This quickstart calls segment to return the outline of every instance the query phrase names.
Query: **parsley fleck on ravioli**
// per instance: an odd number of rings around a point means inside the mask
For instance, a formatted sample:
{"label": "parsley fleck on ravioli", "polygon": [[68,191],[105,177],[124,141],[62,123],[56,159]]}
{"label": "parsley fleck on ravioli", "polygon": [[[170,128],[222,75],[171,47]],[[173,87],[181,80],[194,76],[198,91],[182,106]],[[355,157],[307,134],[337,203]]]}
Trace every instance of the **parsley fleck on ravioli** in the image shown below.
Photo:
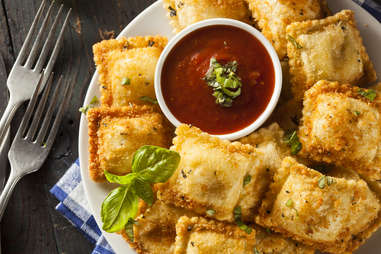
{"label": "parsley fleck on ravioli", "polygon": [[281,166],[274,176],[270,189],[262,203],[256,222],[261,225],[319,250],[334,253],[346,253],[354,251],[358,247],[355,243],[357,237],[369,237],[375,228],[380,209],[380,203],[377,197],[369,188],[366,182],[358,178],[350,179],[327,176],[296,162],[292,157],[286,157],[283,161]]}
{"label": "parsley fleck on ravioli", "polygon": [[90,177],[95,181],[105,181],[104,170],[120,175],[126,174],[130,172],[133,155],[137,149],[144,145],[155,145],[163,147],[169,147],[171,138],[170,127],[162,115],[158,113],[150,106],[145,106],[132,105],[132,106],[112,108],[107,108],[103,107],[90,109],[87,114],[88,123],[89,127],[88,131],[89,137],[89,151],[90,155],[89,164]]}
{"label": "parsley fleck on ravioli", "polygon": [[305,91],[318,81],[323,80],[337,81],[343,83],[367,85],[377,79],[376,73],[367,53],[354,20],[354,12],[349,10],[344,10],[334,15],[324,19],[300,22],[295,22],[287,27],[287,35],[289,39],[287,46],[292,86],[292,90],[297,99],[302,100]]}
{"label": "parsley fleck on ravioli", "polygon": [[[138,104],[153,104],[149,101],[155,101],[154,82],[154,74],[157,62],[163,49],[167,43],[167,38],[160,36],[148,36],[144,37],[135,37],[106,40],[93,45],[94,59],[99,75],[101,94],[101,100],[102,106],[127,106],[131,103]],[[143,98],[151,98],[148,100]]]}
{"label": "parsley fleck on ravioli", "polygon": [[326,16],[329,12],[327,5],[325,0],[246,0],[248,3],[253,16],[259,27],[264,35],[273,45],[278,54],[279,58],[282,59],[286,56],[287,50],[287,46],[286,27],[293,22],[322,18]]}

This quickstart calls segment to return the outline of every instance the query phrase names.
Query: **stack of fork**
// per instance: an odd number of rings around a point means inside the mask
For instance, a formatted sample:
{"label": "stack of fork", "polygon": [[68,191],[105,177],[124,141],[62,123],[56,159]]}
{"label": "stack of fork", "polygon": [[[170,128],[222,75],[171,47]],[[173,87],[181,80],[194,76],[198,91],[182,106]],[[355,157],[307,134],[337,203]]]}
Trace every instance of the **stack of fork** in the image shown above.
{"label": "stack of fork", "polygon": [[[72,9],[68,10],[57,36],[57,27],[63,15],[63,4],[59,8],[54,18],[53,15],[55,7],[54,1],[49,5],[43,0],[40,6],[8,78],[7,85],[11,97],[0,121],[0,191],[5,179],[5,170],[3,161],[8,149],[9,127],[15,113],[23,102],[30,100],[21,124],[9,150],[8,156],[11,167],[10,175],[0,197],[0,221],[16,184],[24,175],[34,172],[40,168],[50,152],[61,121],[69,103],[74,82],[63,84],[61,75],[55,85],[56,86],[49,104],[47,103],[54,78],[53,67],[57,59],[59,51],[63,43],[63,36]],[[62,98],[58,104],[60,94]],[[40,99],[38,95],[43,92]],[[40,29],[37,28],[40,23]]]}

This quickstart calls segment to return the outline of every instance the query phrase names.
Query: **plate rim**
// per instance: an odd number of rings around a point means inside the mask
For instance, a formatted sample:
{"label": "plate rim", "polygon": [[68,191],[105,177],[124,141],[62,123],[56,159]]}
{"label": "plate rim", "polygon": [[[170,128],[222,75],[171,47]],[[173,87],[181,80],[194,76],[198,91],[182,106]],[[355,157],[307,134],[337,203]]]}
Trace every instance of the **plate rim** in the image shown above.
{"label": "plate rim", "polygon": [[[78,138],[78,153],[80,168],[80,172],[86,199],[90,209],[89,213],[93,216],[101,232],[115,253],[119,253],[122,251],[114,245],[114,240],[110,238],[115,235],[121,239],[121,235],[113,234],[108,233],[102,230],[101,226],[100,216],[95,214],[96,209],[92,198],[90,198],[89,187],[87,183],[88,180],[82,180],[89,177],[88,168],[81,165],[88,165],[88,162],[84,163],[84,160],[88,159],[88,142],[82,142],[84,138],[88,135],[87,130],[87,120],[85,115],[81,113]],[[158,8],[162,8],[162,0],[158,0],[147,7],[126,25],[116,38],[118,39],[128,34],[130,30],[132,30],[139,21]],[[356,3],[352,0],[341,0],[340,2],[345,2],[346,8],[355,10],[356,15],[359,11],[363,17],[364,14],[372,24],[372,26],[378,25],[381,31],[381,23],[377,19],[361,6]],[[89,83],[83,105],[87,105],[91,100],[93,93],[91,93],[94,83],[98,83],[99,74],[96,69]],[[129,246],[126,241],[126,248],[124,251],[135,253],[137,252]],[[328,0],[328,6],[331,2],[335,2],[338,0]],[[378,81],[381,81],[379,76]],[[380,75],[381,73],[376,73]]]}

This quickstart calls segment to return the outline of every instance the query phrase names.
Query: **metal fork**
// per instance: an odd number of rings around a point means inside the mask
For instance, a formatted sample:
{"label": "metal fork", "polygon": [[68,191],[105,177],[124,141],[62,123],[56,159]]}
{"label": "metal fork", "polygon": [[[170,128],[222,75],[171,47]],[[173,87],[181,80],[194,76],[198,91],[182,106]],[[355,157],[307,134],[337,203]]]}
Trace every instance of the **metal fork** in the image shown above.
{"label": "metal fork", "polygon": [[[0,222],[7,204],[10,198],[15,186],[20,179],[27,174],[37,171],[46,159],[51,149],[64,113],[68,105],[73,88],[74,82],[66,82],[65,87],[61,87],[62,79],[62,75],[58,81],[56,87],[45,113],[45,108],[52,84],[53,72],[49,78],[46,86],[37,107],[35,107],[44,78],[45,77],[41,76],[25,113],[21,124],[9,150],[8,156],[11,167],[10,175],[2,193],[0,197]],[[59,93],[64,94],[58,109],[53,123],[51,123],[57,102]],[[44,119],[41,118],[44,113]],[[30,120],[31,123],[29,127]]]}
{"label": "metal fork", "polygon": [[32,37],[35,32],[37,24],[42,17],[42,13],[45,8],[47,0],[43,0],[40,6],[28,33],[13,67],[8,77],[7,84],[10,94],[9,102],[0,121],[0,144],[3,139],[5,134],[16,111],[20,105],[31,97],[40,77],[41,73],[44,72],[42,85],[41,88],[43,88],[52,70],[63,42],[63,34],[68,22],[68,19],[72,9],[69,9],[47,64],[45,64],[49,52],[52,47],[54,33],[62,12],[63,6],[62,3],[58,11],[50,29],[46,40],[38,57],[38,54],[42,41],[43,36],[47,27],[48,21],[52,13],[52,9],[54,5],[54,0],[50,5],[47,11],[32,47],[28,55],[29,46],[32,42]]}

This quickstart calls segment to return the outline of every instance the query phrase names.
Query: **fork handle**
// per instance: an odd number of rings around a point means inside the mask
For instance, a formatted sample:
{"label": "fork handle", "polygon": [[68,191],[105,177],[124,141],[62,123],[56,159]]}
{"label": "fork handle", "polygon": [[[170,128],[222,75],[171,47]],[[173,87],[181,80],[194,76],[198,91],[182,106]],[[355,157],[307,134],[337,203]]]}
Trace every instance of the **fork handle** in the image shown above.
{"label": "fork handle", "polygon": [[20,106],[21,102],[15,101],[11,99],[10,99],[6,108],[1,118],[0,123],[0,144],[3,142],[6,132],[12,120],[15,113],[19,106]]}
{"label": "fork handle", "polygon": [[0,196],[0,221],[1,221],[5,211],[6,207],[11,196],[13,192],[14,188],[18,182],[22,177],[22,175],[17,174],[13,173],[13,170],[11,170],[11,172],[7,182]]}

